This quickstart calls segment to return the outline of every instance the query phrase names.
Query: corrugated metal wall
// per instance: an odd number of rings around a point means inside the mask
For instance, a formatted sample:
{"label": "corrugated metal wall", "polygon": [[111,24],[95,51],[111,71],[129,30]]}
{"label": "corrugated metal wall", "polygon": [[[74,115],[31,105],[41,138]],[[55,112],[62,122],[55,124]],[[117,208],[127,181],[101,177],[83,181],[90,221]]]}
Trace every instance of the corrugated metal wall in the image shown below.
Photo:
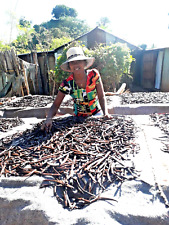
{"label": "corrugated metal wall", "polygon": [[169,48],[165,49],[163,61],[162,73],[161,84],[161,91],[163,91],[168,92],[169,90],[169,49],[167,49]]}

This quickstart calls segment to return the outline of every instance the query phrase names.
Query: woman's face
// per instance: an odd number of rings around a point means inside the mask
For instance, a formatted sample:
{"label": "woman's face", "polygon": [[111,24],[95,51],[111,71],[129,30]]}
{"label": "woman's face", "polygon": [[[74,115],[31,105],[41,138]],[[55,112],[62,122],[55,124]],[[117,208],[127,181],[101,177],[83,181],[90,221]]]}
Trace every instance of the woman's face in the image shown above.
{"label": "woman's face", "polygon": [[69,62],[69,65],[71,72],[77,73],[84,70],[84,69],[86,65],[86,61],[84,60],[76,60],[78,61],[73,61]]}

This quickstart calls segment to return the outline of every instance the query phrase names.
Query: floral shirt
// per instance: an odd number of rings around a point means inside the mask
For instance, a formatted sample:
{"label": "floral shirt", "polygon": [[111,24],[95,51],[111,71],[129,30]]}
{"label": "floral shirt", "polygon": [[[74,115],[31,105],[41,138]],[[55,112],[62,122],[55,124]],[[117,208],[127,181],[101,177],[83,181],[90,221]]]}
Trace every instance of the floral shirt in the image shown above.
{"label": "floral shirt", "polygon": [[85,116],[94,115],[101,110],[99,108],[98,100],[96,97],[97,92],[96,89],[96,83],[97,85],[100,81],[100,76],[99,72],[95,69],[93,69],[87,71],[87,80],[86,89],[80,88],[76,85],[75,80],[74,82],[73,74],[70,75],[67,79],[63,81],[58,90],[65,94],[70,94],[72,97],[74,101],[74,114],[77,116]]}

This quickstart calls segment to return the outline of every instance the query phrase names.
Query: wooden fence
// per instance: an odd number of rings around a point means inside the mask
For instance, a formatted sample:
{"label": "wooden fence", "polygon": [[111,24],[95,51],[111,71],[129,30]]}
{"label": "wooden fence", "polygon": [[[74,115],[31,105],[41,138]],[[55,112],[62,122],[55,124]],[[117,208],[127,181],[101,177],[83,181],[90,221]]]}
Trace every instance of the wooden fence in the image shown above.
{"label": "wooden fence", "polygon": [[38,71],[38,79],[39,85],[41,88],[39,91],[40,94],[51,95],[55,92],[56,94],[57,90],[55,88],[55,82],[53,78],[53,76],[55,68],[55,53],[52,51],[48,52],[33,52],[25,54],[19,55],[18,56],[18,57],[27,62],[32,63],[39,66],[37,67]]}
{"label": "wooden fence", "polygon": [[26,61],[17,56],[13,48],[11,50],[3,52],[0,52],[0,97],[22,96],[30,94],[47,94],[45,95],[51,94],[51,91],[49,87],[49,74],[50,68],[54,70],[55,62],[54,57],[55,56],[51,57],[52,61],[49,66],[48,58],[47,54],[38,58],[37,53],[33,52],[30,54],[26,54],[29,55],[29,61]]}

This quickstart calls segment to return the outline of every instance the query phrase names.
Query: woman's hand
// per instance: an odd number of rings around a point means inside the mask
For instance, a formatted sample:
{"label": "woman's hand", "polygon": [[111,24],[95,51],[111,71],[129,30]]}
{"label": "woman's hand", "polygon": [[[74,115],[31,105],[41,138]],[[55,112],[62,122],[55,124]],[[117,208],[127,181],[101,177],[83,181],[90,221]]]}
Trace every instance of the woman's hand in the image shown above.
{"label": "woman's hand", "polygon": [[108,113],[102,116],[106,119],[112,119],[114,117],[110,114]]}
{"label": "woman's hand", "polygon": [[42,130],[46,130],[46,132],[50,132],[50,131],[52,127],[52,119],[56,114],[65,96],[65,94],[64,94],[60,91],[59,91],[56,97],[54,102],[49,110],[48,115],[46,119],[41,127]]}
{"label": "woman's hand", "polygon": [[50,131],[52,127],[52,118],[47,118],[44,122],[41,127],[41,129],[47,131],[45,132],[50,132]]}

